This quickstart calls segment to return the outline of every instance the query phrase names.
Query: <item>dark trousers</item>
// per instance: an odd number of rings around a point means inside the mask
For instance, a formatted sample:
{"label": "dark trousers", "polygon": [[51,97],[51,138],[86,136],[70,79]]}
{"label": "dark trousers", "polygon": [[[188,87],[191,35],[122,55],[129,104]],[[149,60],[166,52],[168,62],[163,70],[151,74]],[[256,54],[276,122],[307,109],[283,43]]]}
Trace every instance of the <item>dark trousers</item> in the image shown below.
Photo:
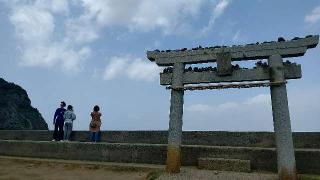
{"label": "dark trousers", "polygon": [[100,138],[101,132],[99,131],[97,132],[90,132],[91,136],[90,140],[92,141],[90,142],[100,142]]}
{"label": "dark trousers", "polygon": [[63,140],[63,136],[64,134],[63,129],[64,123],[62,122],[57,122],[59,123],[55,123],[55,126],[53,135],[53,139],[55,139],[57,141]]}

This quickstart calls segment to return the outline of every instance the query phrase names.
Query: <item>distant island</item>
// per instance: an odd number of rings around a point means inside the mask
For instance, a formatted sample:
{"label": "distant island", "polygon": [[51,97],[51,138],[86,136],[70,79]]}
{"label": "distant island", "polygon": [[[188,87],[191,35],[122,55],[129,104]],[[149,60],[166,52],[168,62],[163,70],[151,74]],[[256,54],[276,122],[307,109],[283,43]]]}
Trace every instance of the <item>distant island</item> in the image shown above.
{"label": "distant island", "polygon": [[31,106],[31,102],[26,91],[20,86],[13,83],[10,83],[1,78],[0,79],[0,130],[48,130],[48,126],[39,111],[35,108]]}

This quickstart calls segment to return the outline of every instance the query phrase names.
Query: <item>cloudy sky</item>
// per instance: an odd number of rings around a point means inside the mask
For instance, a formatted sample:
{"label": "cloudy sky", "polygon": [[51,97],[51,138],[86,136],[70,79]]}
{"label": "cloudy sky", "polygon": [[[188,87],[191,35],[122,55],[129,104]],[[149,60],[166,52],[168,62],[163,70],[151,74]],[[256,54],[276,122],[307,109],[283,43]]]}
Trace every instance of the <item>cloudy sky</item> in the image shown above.
{"label": "cloudy sky", "polygon": [[[164,130],[168,129],[170,92],[159,85],[159,75],[160,69],[146,58],[146,51],[157,49],[178,49],[187,47],[242,44],[275,40],[280,36],[290,39],[296,36],[304,37],[309,34],[320,34],[320,0],[271,0],[267,1],[257,0],[247,1],[225,0],[71,0],[0,0],[0,77],[20,85],[27,90],[33,106],[39,109],[51,129],[53,114],[61,99],[74,106],[78,118],[74,125],[75,129],[82,130],[88,129],[92,107],[97,104],[101,106],[104,130]],[[237,89],[185,92],[183,130],[273,131],[271,107],[269,88],[255,88],[251,89]],[[292,126],[294,131],[320,131],[320,79],[318,79],[320,71],[320,45],[316,48],[309,50],[304,57],[290,59],[302,65],[303,77],[297,80],[290,80],[287,85]],[[251,66],[247,63],[242,65]]]}

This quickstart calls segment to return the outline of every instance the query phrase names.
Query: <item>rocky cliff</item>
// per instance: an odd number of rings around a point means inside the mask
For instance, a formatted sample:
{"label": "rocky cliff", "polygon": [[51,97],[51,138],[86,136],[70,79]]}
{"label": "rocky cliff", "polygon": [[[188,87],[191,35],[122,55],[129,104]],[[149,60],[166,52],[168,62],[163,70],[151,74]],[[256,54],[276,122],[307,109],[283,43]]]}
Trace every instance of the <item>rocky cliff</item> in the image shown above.
{"label": "rocky cliff", "polygon": [[37,109],[31,106],[31,102],[26,91],[19,86],[13,83],[7,83],[4,79],[0,78],[0,129],[13,130],[13,129],[26,130],[47,130],[48,126],[47,124]]}

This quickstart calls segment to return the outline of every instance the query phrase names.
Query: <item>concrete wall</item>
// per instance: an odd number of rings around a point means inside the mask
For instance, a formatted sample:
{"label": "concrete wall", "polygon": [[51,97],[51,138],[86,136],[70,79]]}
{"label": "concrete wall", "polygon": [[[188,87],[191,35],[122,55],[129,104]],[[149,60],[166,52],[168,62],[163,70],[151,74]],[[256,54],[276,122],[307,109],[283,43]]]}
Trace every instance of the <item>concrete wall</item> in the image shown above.
{"label": "concrete wall", "polygon": [[[102,143],[66,142],[29,141],[4,140],[0,140],[0,155],[29,157],[50,158],[73,160],[83,160],[104,161],[115,162],[138,163],[163,164],[165,163],[166,155],[166,145],[152,144],[137,144],[115,143]],[[182,164],[196,166],[197,164],[197,159],[201,157],[208,157],[231,158],[250,160],[251,164],[252,170],[257,171],[272,171],[276,172],[276,153],[274,148],[239,147],[216,146],[215,146],[182,145]],[[311,150],[305,149],[296,149],[297,168],[299,173],[313,173],[320,174],[320,150],[316,149]]]}
{"label": "concrete wall", "polygon": [[[275,147],[274,137],[274,133],[270,132],[235,132],[213,131],[184,131],[183,136],[182,143],[186,145],[199,145],[222,146],[252,147]],[[159,144],[167,144],[167,131],[102,131],[102,136],[101,140],[104,142],[117,143],[136,143]],[[23,140],[46,141],[50,141],[52,138],[52,131],[12,131],[0,130],[0,139],[5,140]],[[297,148],[320,148],[320,132],[293,132],[294,146]],[[72,133],[72,140],[77,141],[85,142],[89,140],[89,131],[76,131]]]}

